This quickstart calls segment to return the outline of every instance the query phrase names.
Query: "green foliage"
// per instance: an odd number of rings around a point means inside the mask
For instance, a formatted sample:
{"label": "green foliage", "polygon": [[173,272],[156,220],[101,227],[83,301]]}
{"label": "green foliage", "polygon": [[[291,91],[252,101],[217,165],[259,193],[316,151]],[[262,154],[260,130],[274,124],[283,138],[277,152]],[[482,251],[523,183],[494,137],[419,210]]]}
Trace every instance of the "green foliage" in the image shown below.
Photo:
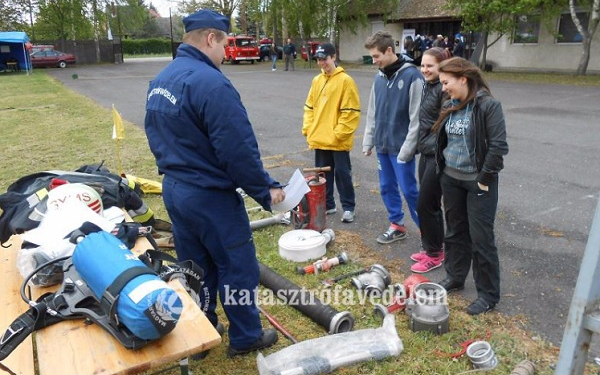
{"label": "green foliage", "polygon": [[36,38],[44,40],[62,40],[93,39],[93,29],[91,21],[87,16],[87,3],[83,0],[41,0],[39,3],[39,10],[34,27]]}
{"label": "green foliage", "polygon": [[122,42],[123,53],[127,55],[155,54],[160,54],[171,53],[171,41],[168,39],[163,39],[153,38],[151,39],[123,39]]}
{"label": "green foliage", "polygon": [[494,32],[502,34],[511,31],[514,26],[515,18],[514,16],[526,12],[529,0],[448,0],[446,6],[448,9],[458,9],[460,17],[463,19],[463,29],[490,33]]}
{"label": "green foliage", "polygon": [[200,9],[211,9],[216,11],[230,18],[231,18],[235,10],[237,10],[239,6],[240,0],[187,0],[180,3],[179,9],[180,13],[185,14],[189,14],[194,12]]}
{"label": "green foliage", "polygon": [[29,31],[29,27],[25,20],[29,20],[29,5],[28,0],[2,0],[0,3],[0,30],[5,31]]}
{"label": "green foliage", "polygon": [[164,35],[164,31],[161,30],[156,20],[150,16],[148,9],[142,3],[141,5],[136,2],[132,1],[128,4],[118,5],[112,11],[113,15],[109,19],[110,24],[114,34],[134,38],[155,37],[160,35]]}

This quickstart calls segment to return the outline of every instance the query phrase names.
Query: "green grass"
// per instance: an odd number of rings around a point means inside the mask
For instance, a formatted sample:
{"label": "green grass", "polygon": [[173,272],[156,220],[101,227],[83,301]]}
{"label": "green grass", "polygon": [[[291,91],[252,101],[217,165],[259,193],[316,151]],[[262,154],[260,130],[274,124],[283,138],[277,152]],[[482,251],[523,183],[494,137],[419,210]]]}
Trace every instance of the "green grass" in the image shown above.
{"label": "green grass", "polygon": [[[0,140],[3,156],[0,160],[0,185],[1,191],[21,176],[48,169],[72,170],[84,164],[103,161],[115,173],[118,165],[115,155],[115,145],[112,139],[112,119],[110,111],[64,87],[44,72],[35,71],[32,75],[8,75],[1,77],[3,90],[0,91],[0,124],[3,134]],[[508,374],[521,360],[528,359],[534,361],[538,367],[536,374],[551,375],[558,356],[558,349],[539,339],[533,334],[522,329],[526,318],[522,316],[510,317],[494,312],[478,317],[470,317],[463,311],[468,302],[452,295],[450,299],[450,332],[441,336],[410,331],[408,317],[403,313],[396,313],[396,326],[405,349],[399,357],[360,364],[337,370],[336,374],[458,374],[471,370],[471,366],[467,357],[453,360],[436,352],[457,352],[462,342],[471,339],[488,338],[501,364],[489,374]],[[382,254],[367,247],[355,232],[338,231],[336,240],[329,245],[327,254],[330,258],[345,250],[352,260],[351,264],[336,267],[327,275],[299,275],[294,271],[297,265],[283,260],[278,256],[278,239],[289,227],[279,225],[255,231],[255,242],[260,260],[298,285],[317,290],[322,287],[319,280],[343,274],[376,263],[381,263],[391,272],[393,282],[400,282],[407,276],[397,272],[401,264],[399,260],[389,260],[389,254]],[[158,180],[155,165],[142,130],[135,125],[125,122],[126,137],[122,144],[122,164],[126,173],[141,177]],[[228,340],[226,335],[222,344],[212,350],[205,361],[190,363],[190,370],[195,374],[257,374],[255,354],[230,360],[225,355]],[[300,340],[316,339],[325,335],[325,330],[290,306],[263,306],[272,315]],[[380,319],[376,317],[370,304],[363,305],[331,306],[338,310],[351,312],[356,320],[355,329],[374,328],[380,325]],[[149,196],[144,198],[159,218],[169,219],[159,196]],[[286,347],[291,343],[280,335],[279,344],[263,353],[268,355]],[[252,214],[252,220],[269,214],[258,212]],[[180,374],[177,368],[164,372],[171,375]],[[347,281],[342,286],[355,293]],[[219,308],[222,321],[227,325],[226,319]],[[263,324],[266,328],[270,324],[263,319]]]}

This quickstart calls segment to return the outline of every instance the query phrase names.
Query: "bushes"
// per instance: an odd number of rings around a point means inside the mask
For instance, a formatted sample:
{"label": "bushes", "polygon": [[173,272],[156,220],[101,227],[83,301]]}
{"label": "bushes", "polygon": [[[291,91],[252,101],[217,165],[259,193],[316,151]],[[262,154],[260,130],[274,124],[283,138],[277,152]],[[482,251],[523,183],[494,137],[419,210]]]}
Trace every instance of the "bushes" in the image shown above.
{"label": "bushes", "polygon": [[127,55],[148,54],[171,54],[171,41],[168,39],[164,39],[155,38],[151,39],[122,39],[122,48],[123,54]]}

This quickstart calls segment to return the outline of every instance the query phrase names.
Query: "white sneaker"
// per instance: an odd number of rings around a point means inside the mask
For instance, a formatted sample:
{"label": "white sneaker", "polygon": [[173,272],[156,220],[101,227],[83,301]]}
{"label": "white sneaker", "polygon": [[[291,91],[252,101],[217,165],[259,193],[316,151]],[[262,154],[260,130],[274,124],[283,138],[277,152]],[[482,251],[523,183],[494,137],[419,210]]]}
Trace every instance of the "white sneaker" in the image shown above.
{"label": "white sneaker", "polygon": [[334,207],[334,208],[326,210],[326,214],[329,215],[335,214],[337,211],[336,207]]}
{"label": "white sneaker", "polygon": [[273,67],[272,71],[276,71],[278,69],[274,68]]}
{"label": "white sneaker", "polygon": [[354,211],[344,211],[341,221],[346,223],[350,223],[354,221],[355,214]]}

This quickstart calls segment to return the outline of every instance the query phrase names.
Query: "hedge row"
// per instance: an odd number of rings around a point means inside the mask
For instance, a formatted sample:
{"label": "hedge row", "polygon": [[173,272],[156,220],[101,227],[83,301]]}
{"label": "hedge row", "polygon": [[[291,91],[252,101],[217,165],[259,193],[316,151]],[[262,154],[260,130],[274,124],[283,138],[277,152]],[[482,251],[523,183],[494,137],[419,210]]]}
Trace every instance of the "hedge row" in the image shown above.
{"label": "hedge row", "polygon": [[151,39],[122,39],[122,48],[123,54],[129,55],[144,54],[158,54],[171,53],[171,41],[168,39],[160,38],[162,39],[155,38]]}

